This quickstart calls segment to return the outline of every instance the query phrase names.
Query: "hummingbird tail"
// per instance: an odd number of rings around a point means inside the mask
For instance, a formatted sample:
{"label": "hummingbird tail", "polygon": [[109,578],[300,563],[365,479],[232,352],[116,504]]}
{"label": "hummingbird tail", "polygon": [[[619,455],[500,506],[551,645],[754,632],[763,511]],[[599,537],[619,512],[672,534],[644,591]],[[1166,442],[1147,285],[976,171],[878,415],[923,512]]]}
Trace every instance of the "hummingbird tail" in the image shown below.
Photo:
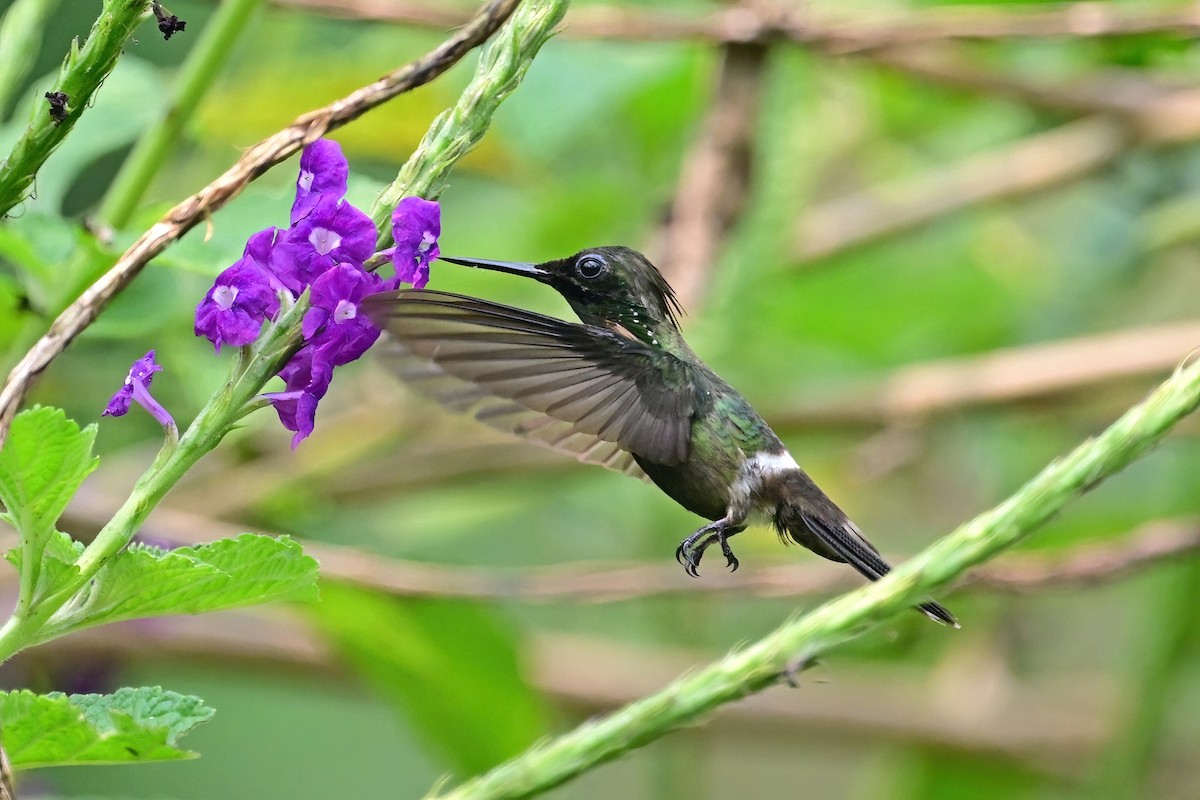
{"label": "hummingbird tail", "polygon": [[[869,580],[878,580],[891,571],[891,567],[855,525],[812,483],[817,493],[803,492],[801,504],[782,503],[776,511],[775,524],[781,535],[785,535],[816,553],[830,560],[849,564]],[[934,621],[955,628],[961,627],[953,614],[937,602],[925,602],[916,607]]]}

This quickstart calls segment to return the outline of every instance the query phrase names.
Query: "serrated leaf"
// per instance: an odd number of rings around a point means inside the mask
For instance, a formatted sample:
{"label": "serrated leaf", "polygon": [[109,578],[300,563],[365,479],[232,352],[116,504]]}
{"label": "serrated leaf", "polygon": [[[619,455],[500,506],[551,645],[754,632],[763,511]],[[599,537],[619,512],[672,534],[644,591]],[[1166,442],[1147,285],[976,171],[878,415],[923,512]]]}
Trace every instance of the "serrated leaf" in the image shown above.
{"label": "serrated leaf", "polygon": [[19,414],[13,421],[7,442],[0,452],[0,500],[8,510],[5,517],[17,530],[20,536],[22,555],[20,562],[23,585],[36,586],[44,550],[56,531],[55,524],[82,482],[97,467],[98,459],[91,454],[96,431],[95,424],[82,429],[58,408],[36,407]]}
{"label": "serrated leaf", "polygon": [[245,533],[235,538],[167,551],[139,543],[118,554],[99,572],[83,600],[65,608],[48,623],[45,634],[55,637],[71,630],[128,619],[175,614],[194,614],[283,600],[315,600],[318,562],[303,553],[299,544],[289,538]]}
{"label": "serrated leaf", "polygon": [[380,694],[393,700],[404,711],[415,726],[465,774],[478,773],[524,750],[547,730],[547,712],[540,696],[522,677],[517,637],[487,608],[465,601],[392,598],[375,592],[331,584],[323,589],[322,602],[311,607],[317,621],[350,661],[370,680]]}
{"label": "serrated leaf", "polygon": [[[73,565],[76,559],[81,555],[85,548],[83,543],[73,539],[70,535],[56,530],[47,541],[43,554],[45,560],[53,559],[67,565]],[[22,562],[20,549],[12,549],[3,556],[20,572]]]}
{"label": "serrated leaf", "polygon": [[[39,582],[45,593],[50,594],[77,576],[78,572],[75,562],[84,549],[83,543],[75,540],[67,534],[56,530],[47,541],[42,557]],[[5,554],[5,558],[20,572],[22,568],[22,554],[20,548],[14,548]]]}
{"label": "serrated leaf", "polygon": [[14,768],[110,763],[133,763],[194,758],[197,754],[176,747],[177,740],[197,725],[210,719],[215,712],[199,698],[165,690],[160,687],[123,688],[110,695],[67,695],[60,693],[41,695],[25,690],[0,693],[0,725],[3,731],[5,749]]}

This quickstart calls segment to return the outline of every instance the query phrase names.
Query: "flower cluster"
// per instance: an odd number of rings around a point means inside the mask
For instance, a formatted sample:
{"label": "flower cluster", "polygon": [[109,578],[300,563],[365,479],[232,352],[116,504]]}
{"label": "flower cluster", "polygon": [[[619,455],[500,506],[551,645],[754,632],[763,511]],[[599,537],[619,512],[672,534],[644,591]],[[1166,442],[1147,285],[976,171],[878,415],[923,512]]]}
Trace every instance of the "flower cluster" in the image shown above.
{"label": "flower cluster", "polygon": [[[293,448],[313,431],[316,406],[329,388],[334,368],[358,359],[376,340],[381,332],[364,316],[358,315],[358,304],[369,294],[396,288],[403,282],[422,289],[428,279],[429,263],[439,255],[440,209],[437,203],[414,197],[403,198],[392,215],[395,246],[381,253],[375,253],[376,230],[369,216],[345,200],[349,168],[337,143],[321,139],[306,148],[301,159],[296,194],[288,229],[269,228],[250,236],[241,259],[221,273],[196,310],[195,334],[210,339],[219,352],[222,345],[244,346],[258,339],[263,323],[275,319],[284,302],[293,302],[307,289],[311,305],[302,322],[304,345],[279,373],[286,383],[284,391],[266,394],[286,428],[295,432]],[[376,260],[390,259],[396,268],[394,277],[387,279],[366,268]]]}

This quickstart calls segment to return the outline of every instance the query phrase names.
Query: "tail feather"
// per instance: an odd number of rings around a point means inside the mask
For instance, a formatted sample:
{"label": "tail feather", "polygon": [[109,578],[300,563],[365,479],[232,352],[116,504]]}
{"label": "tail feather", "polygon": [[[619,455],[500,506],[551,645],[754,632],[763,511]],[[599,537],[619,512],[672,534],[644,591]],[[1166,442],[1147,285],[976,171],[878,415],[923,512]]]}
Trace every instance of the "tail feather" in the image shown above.
{"label": "tail feather", "polygon": [[[848,564],[870,580],[878,580],[891,571],[891,567],[859,530],[801,469],[788,476],[786,489],[788,500],[777,507],[774,518],[775,525],[781,537],[788,537],[827,559]],[[957,620],[947,609],[935,602],[921,603],[917,608],[935,621],[956,628],[960,627]]]}
{"label": "tail feather", "polygon": [[[843,518],[842,523],[830,523],[818,516],[801,510],[798,515],[807,533],[818,538],[829,550],[810,548],[822,555],[835,560],[847,563],[873,582],[891,571],[891,567],[851,521]],[[916,607],[935,621],[956,628],[960,627],[954,615],[938,603],[926,602]],[[797,538],[803,545],[808,543]]]}

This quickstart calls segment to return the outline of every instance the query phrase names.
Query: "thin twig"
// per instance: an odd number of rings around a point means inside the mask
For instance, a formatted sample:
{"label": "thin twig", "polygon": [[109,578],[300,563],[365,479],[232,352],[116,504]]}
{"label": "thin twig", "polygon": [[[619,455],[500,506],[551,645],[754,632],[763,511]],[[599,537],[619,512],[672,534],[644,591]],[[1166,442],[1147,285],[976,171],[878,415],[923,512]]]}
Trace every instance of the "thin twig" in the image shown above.
{"label": "thin twig", "polygon": [[888,424],[964,409],[1030,400],[1082,390],[1119,381],[1167,373],[1178,364],[1181,356],[1200,346],[1200,321],[1183,321],[1017,347],[997,349],[975,356],[944,359],[901,367],[889,375],[857,391],[805,408],[783,411],[769,418],[780,427],[799,427],[820,424]]}
{"label": "thin twig", "polygon": [[1016,143],[969,157],[952,165],[820,203],[807,210],[797,228],[793,253],[801,264],[808,264],[842,251],[904,231],[979,204],[1035,192],[1086,175],[1112,162],[1127,149],[1132,140],[1126,125],[1110,116],[1096,115],[1029,137]]}
{"label": "thin twig", "polygon": [[282,130],[248,149],[241,159],[212,183],[174,207],[142,236],[119,258],[112,268],[59,315],[48,331],[13,369],[0,393],[0,447],[3,443],[12,420],[36,377],[82,332],[151,259],[238,194],[252,181],[272,166],[300,151],[303,147],[389,99],[433,80],[491,35],[512,12],[519,0],[491,0],[467,25],[429,53],[321,109],[307,113]]}
{"label": "thin twig", "polygon": [[[715,569],[698,580],[688,577],[672,562],[580,563],[528,568],[511,568],[448,566],[381,556],[352,547],[302,540],[304,551],[321,562],[321,577],[405,597],[461,598],[482,600],[563,601],[602,604],[657,596],[742,593],[763,596],[825,596],[862,584],[851,572],[824,561],[807,559],[804,563],[749,566],[731,574]],[[1109,582],[1200,549],[1200,525],[1190,520],[1164,520],[1148,523],[1121,537],[1089,543],[1063,552],[1040,554],[1013,554],[971,572],[961,584],[972,589],[1021,593]],[[140,532],[153,541],[189,545],[237,535],[245,529],[209,516],[160,507]],[[112,512],[107,494],[84,487],[64,517],[64,524],[75,531],[93,530],[108,520]]]}
{"label": "thin twig", "polygon": [[732,44],[725,47],[713,99],[697,140],[684,157],[682,170],[667,222],[659,232],[657,245],[651,248],[660,267],[686,308],[693,311],[701,305],[704,291],[709,284],[708,274],[719,253],[722,241],[741,215],[749,196],[752,176],[752,145],[759,107],[767,48],[757,44]]}
{"label": "thin twig", "polygon": [[[431,433],[418,414],[397,413],[402,395],[368,373],[361,378],[369,384],[344,397],[344,409],[322,419],[322,434],[298,453],[280,453],[267,446],[259,457],[247,462],[232,461],[218,451],[190,473],[170,497],[175,509],[201,511],[207,516],[233,518],[289,485],[321,484],[333,499],[350,503],[400,491],[415,491],[455,478],[554,472],[582,467],[548,450],[447,414],[437,416],[446,426]],[[831,397],[786,408],[765,409],[767,418],[780,433],[837,427],[885,427],[907,433],[914,423],[927,423],[932,417],[975,408],[1055,398],[1171,372],[1182,354],[1200,344],[1200,322],[1185,321],[991,351],[977,355],[907,365]],[[379,443],[404,438],[406,446],[381,448]],[[422,470],[410,469],[413,462],[423,464]],[[223,490],[236,484],[237,493]]]}
{"label": "thin twig", "polygon": [[[436,428],[420,409],[400,405],[413,399],[369,371],[344,388],[340,408],[327,409],[320,435],[297,453],[280,452],[264,441],[257,458],[242,462],[218,451],[212,454],[171,493],[170,507],[218,518],[236,518],[287,486],[319,485],[337,503],[373,502],[380,496],[419,491],[450,480],[553,473],[590,467],[562,459],[562,455],[449,414],[432,412]],[[891,467],[896,444],[903,450],[915,431],[935,417],[975,408],[1033,401],[1059,400],[1089,392],[1113,398],[1113,388],[1125,382],[1133,392],[1136,380],[1169,373],[1183,353],[1200,344],[1200,322],[1183,321],[908,365],[821,400],[763,411],[775,429],[786,437],[815,428],[886,428],[883,440],[870,440],[865,446],[876,451],[881,444]],[[882,469],[871,457],[870,476],[877,479]]]}
{"label": "thin twig", "polygon": [[1133,120],[1146,112],[1151,105],[1168,100],[1178,92],[1187,91],[1186,87],[1166,85],[1148,78],[1144,72],[1106,70],[1070,80],[1040,78],[1009,71],[982,68],[961,49],[948,46],[890,47],[870,53],[863,60],[924,82],[966,92],[1004,98],[1037,108],[1080,115],[1106,113]]}
{"label": "thin twig", "polygon": [[[1200,34],[1200,7],[1195,4],[1181,8],[1118,6],[1097,2],[1078,2],[1047,6],[1034,5],[907,9],[902,15],[820,19],[806,9],[797,10],[763,2],[756,7],[725,8],[703,15],[621,6],[586,6],[570,12],[564,34],[569,37],[652,41],[687,40],[723,44],[741,44],[783,38],[805,44],[826,47],[835,52],[854,52],[889,46],[964,39],[1103,37],[1161,33],[1190,37]],[[431,2],[415,3],[396,0],[273,0],[276,4],[330,15],[440,28],[451,27],[465,20],[461,12],[439,7]]]}
{"label": "thin twig", "polygon": [[870,54],[874,62],[924,80],[963,90],[1005,97],[1038,107],[1089,115],[1060,127],[968,158],[946,167],[830,200],[808,209],[796,233],[795,256],[805,264],[847,249],[902,232],[979,204],[1035,192],[1063,184],[1107,166],[1134,146],[1161,146],[1200,138],[1200,91],[1193,87],[1165,86],[1125,74],[1112,74],[1067,85],[1038,81],[981,69],[946,48],[916,50],[892,48]]}
{"label": "thin twig", "polygon": [[2,744],[0,744],[0,800],[15,800],[16,796],[13,784],[13,777],[10,763],[7,753]]}

